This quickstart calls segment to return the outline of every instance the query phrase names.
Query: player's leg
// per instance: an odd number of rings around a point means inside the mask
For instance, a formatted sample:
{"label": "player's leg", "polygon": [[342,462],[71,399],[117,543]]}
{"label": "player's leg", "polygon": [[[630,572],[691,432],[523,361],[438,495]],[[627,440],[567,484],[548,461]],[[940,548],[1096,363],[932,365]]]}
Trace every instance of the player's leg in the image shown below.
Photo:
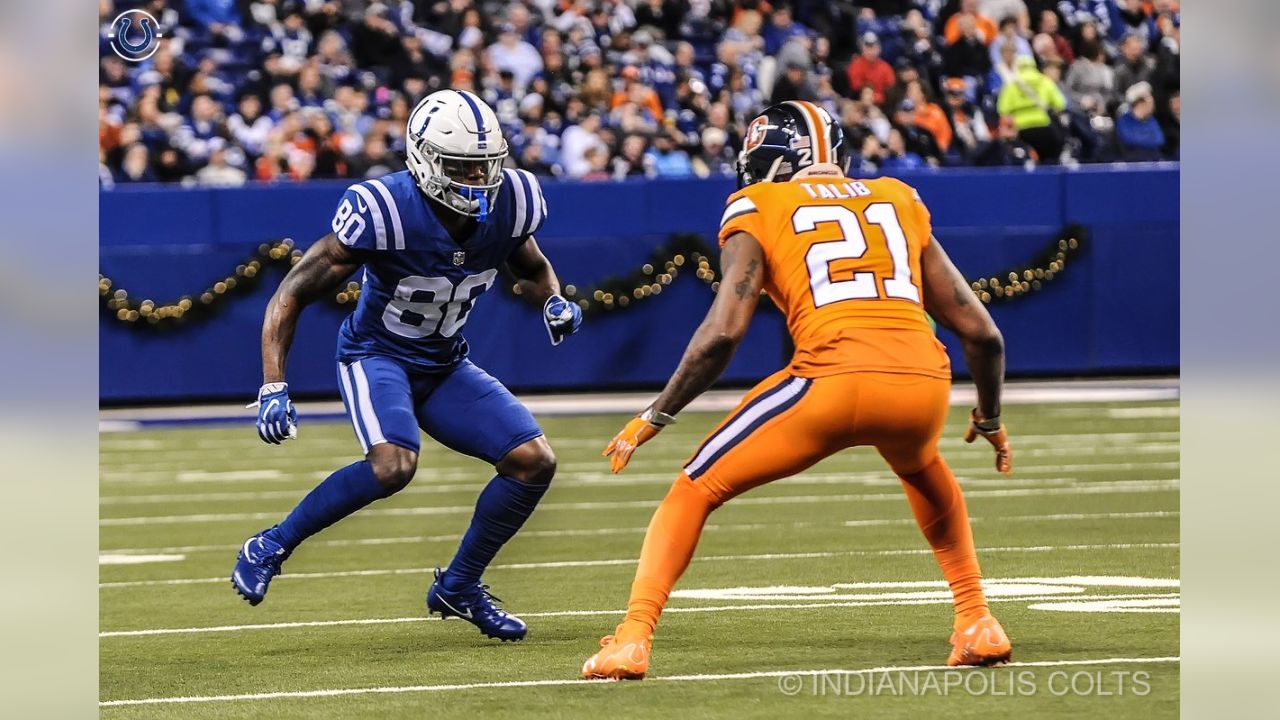
{"label": "player's leg", "polygon": [[824,391],[825,379],[811,380],[780,373],[759,384],[729,416],[706,439],[690,459],[653,516],[646,533],[626,615],[614,634],[604,639],[601,652],[589,659],[582,670],[585,677],[638,678],[646,673],[650,640],[671,591],[691,560],[707,517],[729,499],[767,482],[796,474],[841,448],[838,417],[832,412],[840,398]]}
{"label": "player's leg", "polygon": [[254,606],[261,602],[273,577],[280,572],[280,564],[307,538],[378,499],[391,495],[409,483],[415,473],[419,443],[418,429],[412,406],[412,397],[406,373],[398,364],[388,359],[374,357],[338,366],[341,393],[366,458],[335,471],[306,495],[282,522],[245,541],[240,551],[232,578],[233,587]]}
{"label": "player's leg", "polygon": [[479,495],[472,521],[447,569],[439,574],[428,595],[429,610],[446,615],[458,615],[475,623],[487,636],[517,640],[525,635],[524,623],[494,607],[481,584],[481,576],[501,548],[519,531],[548,489],[556,468],[555,456],[532,415],[501,383],[468,361],[463,363],[439,383],[416,409],[420,423],[429,435],[453,450],[493,463],[496,473]]}
{"label": "player's leg", "polygon": [[964,497],[955,477],[938,450],[938,440],[946,418],[949,401],[949,381],[910,375],[867,373],[862,376],[863,400],[859,415],[859,441],[874,444],[902,482],[915,519],[932,550],[953,595],[955,613],[953,643],[966,631],[973,630],[979,645],[976,658],[984,662],[954,662],[950,664],[984,664],[1008,659],[1009,643],[998,623],[991,616],[981,583],[982,579]]}

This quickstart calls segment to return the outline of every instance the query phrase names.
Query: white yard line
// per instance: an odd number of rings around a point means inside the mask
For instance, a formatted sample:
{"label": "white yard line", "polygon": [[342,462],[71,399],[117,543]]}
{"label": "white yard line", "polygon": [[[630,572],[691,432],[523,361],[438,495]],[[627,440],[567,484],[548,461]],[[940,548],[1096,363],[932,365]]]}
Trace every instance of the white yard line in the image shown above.
{"label": "white yard line", "polygon": [[[893,549],[852,551],[820,551],[800,553],[773,553],[706,556],[695,557],[693,562],[720,562],[765,561],[851,557],[873,557],[923,555],[931,555],[933,550],[926,548]],[[1129,543],[986,547],[977,549],[980,554],[1003,553],[1045,553],[1063,551],[1121,550],[1138,549],[1168,549],[1181,547],[1179,542],[1160,543]],[[433,572],[435,568],[420,567],[301,573],[284,573],[275,581],[355,577],[426,574]],[[490,567],[495,570],[553,569],[634,565],[638,561],[635,557],[591,560],[575,560],[498,564]],[[100,582],[99,589],[225,583],[229,582],[229,576]]]}
{"label": "white yard line", "polygon": [[[132,630],[103,631],[98,634],[99,638],[135,637],[236,632],[262,630],[282,630],[302,628],[402,624],[441,621],[438,617],[415,616],[396,618],[368,618],[175,628],[155,628]],[[952,598],[947,596],[935,598],[899,598],[880,600],[855,600],[779,603],[760,603],[690,607],[670,607],[663,610],[663,614],[738,612],[786,609],[814,609],[953,604]],[[988,602],[1034,602],[1064,600],[1079,602],[1096,601],[1167,601],[1178,598],[1178,593],[1163,593],[1071,595],[1056,594],[1048,595],[989,596]],[[610,616],[624,616],[626,608],[615,610],[574,610],[519,613],[520,618],[544,618]]]}
{"label": "white yard line", "polygon": [[[1179,480],[1141,480],[1085,483],[1066,487],[1038,488],[1034,487],[965,491],[966,498],[998,498],[1172,491],[1179,488]],[[134,526],[279,519],[281,511],[247,513],[214,513],[179,515],[103,518],[99,520],[100,527]],[[734,498],[734,506],[856,502],[901,501],[902,493],[864,493],[833,495],[775,495]],[[428,516],[473,513],[474,505],[363,509],[360,517],[385,516]],[[541,503],[540,510],[587,511],[657,507],[659,499],[647,500],[562,503]]]}
{"label": "white yard line", "polygon": [[[429,685],[344,688],[219,695],[167,697],[109,700],[98,703],[100,707],[139,705],[222,702],[346,696],[460,691],[478,689],[518,688],[577,685],[581,686],[610,685],[609,681],[590,682],[577,679],[556,678],[552,679]],[[918,665],[914,666],[887,666],[871,668],[844,669],[775,670],[735,673],[656,676],[649,678],[647,682],[690,682],[744,680],[793,676],[847,675],[851,676],[903,672],[955,671],[945,665]],[[1180,663],[1180,656],[1157,657],[1114,657],[1110,658],[1016,662],[1003,667],[1018,668]]]}
{"label": "white yard line", "polygon": [[[989,518],[970,516],[971,523],[996,522],[1078,521],[1102,519],[1110,520],[1175,518],[1180,516],[1180,511],[1138,511],[1134,512],[1064,513],[1038,515],[1003,516]],[[461,539],[462,534],[442,534],[426,536],[402,536],[308,541],[307,547],[330,547],[373,546],[435,542],[455,542]],[[521,530],[520,537],[529,538],[594,537],[639,534],[647,530],[646,526],[632,527],[543,530]],[[239,548],[239,544],[211,544],[148,548],[114,548],[103,552],[122,554],[153,554],[233,551]],[[710,532],[728,532],[786,528],[795,529],[833,524],[822,522],[707,524],[704,529]],[[916,524],[913,518],[889,518],[848,520],[841,523],[846,527],[875,527]]]}

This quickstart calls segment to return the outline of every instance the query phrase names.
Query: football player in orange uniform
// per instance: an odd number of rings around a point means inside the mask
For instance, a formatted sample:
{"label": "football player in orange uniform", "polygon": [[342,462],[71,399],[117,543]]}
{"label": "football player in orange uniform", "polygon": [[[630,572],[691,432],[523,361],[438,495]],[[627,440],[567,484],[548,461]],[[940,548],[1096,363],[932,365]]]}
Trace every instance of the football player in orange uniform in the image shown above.
{"label": "football player in orange uniform", "polygon": [[874,446],[901,480],[914,515],[952,591],[956,613],[949,665],[991,665],[1009,660],[1012,648],[1006,634],[988,610],[963,495],[937,447],[949,405],[950,371],[948,356],[931,328],[926,312],[959,337],[979,395],[964,439],[984,438],[995,447],[995,468],[1006,475],[1012,468],[1011,448],[1000,420],[1004,359],[1002,335],[931,232],[930,214],[913,188],[893,178],[857,180],[846,177],[841,164],[842,131],[822,108],[804,101],[773,105],[750,124],[738,165],[744,188],[729,197],[719,229],[722,275],[716,299],[658,400],[625,425],[605,450],[615,473],[622,470],[637,447],[652,438],[721,374],[745,334],[763,288],[786,316],[795,351],[790,364],[753,388],[692,455],[654,515],[646,535],[625,619],[581,669],[585,678],[639,679],[647,672],[654,629],[672,588],[688,565],[707,516],[726,501],[759,485],[799,473],[825,457],[852,446]]}

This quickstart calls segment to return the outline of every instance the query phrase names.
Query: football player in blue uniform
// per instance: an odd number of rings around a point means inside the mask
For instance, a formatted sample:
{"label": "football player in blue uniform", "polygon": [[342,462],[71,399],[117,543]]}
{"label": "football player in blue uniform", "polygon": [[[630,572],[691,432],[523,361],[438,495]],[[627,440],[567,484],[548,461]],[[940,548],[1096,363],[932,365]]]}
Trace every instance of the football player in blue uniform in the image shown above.
{"label": "football player in blue uniform", "polygon": [[508,149],[494,112],[472,93],[442,89],[424,99],[412,112],[407,126],[408,170],[351,185],[339,202],[329,234],[314,244],[285,277],[266,309],[262,335],[264,382],[258,394],[258,432],[263,441],[277,444],[296,436],[297,414],[289,399],[285,362],[303,306],[332,291],[363,266],[360,301],[340,327],[336,369],[342,396],[365,458],[333,473],[308,494],[284,520],[244,542],[231,578],[236,591],[253,605],[260,603],[284,561],[303,540],[371,503],[403,489],[414,476],[418,460],[420,429],[450,449],[493,463],[497,473],[480,494],[472,522],[447,570],[437,572],[426,598],[428,611],[467,619],[489,637],[517,641],[526,635],[526,623],[497,607],[480,576],[503,545],[515,535],[543,497],[555,471],[555,456],[531,414],[502,384],[469,361],[462,329],[479,296],[492,286],[503,263],[517,277],[524,298],[540,303],[553,346],[579,328],[581,309],[562,298],[556,274],[534,239],[548,212],[538,181],[529,172],[501,168]]}

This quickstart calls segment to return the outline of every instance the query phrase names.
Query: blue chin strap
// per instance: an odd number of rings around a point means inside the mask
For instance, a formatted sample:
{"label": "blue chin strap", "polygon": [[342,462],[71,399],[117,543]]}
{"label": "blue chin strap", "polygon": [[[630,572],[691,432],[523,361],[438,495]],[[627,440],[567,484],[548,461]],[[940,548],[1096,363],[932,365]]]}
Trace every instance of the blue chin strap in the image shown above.
{"label": "blue chin strap", "polygon": [[455,185],[455,189],[458,194],[465,199],[477,202],[478,210],[476,217],[478,222],[483,223],[486,221],[490,210],[490,205],[488,195],[486,190],[464,185]]}

